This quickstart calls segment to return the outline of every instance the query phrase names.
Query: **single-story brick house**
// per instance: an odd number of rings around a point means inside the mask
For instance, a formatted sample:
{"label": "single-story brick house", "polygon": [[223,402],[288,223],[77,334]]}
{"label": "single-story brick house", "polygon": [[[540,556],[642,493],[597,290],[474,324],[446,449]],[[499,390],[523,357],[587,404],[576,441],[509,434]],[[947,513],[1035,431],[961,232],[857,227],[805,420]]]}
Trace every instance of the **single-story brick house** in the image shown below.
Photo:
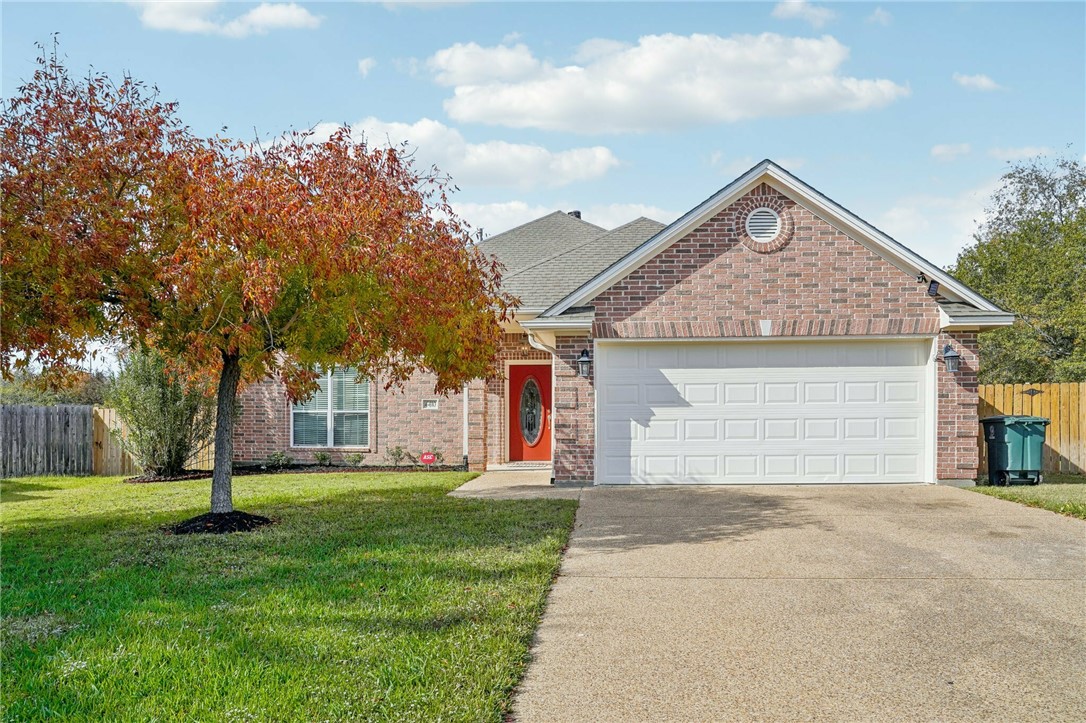
{"label": "single-story brick house", "polygon": [[434,396],[433,379],[421,373],[401,392],[385,392],[378,382],[355,384],[349,371],[332,374],[323,393],[293,408],[274,380],[246,387],[234,445],[238,461],[261,460],[280,450],[304,461],[323,448],[338,456],[359,449],[378,462],[389,447],[440,452],[448,463],[465,459],[472,470],[515,461],[552,461],[555,481],[606,484],[889,482],[909,483],[968,478],[977,474],[977,332],[1012,323],[1014,317],[767,159],[667,226],[642,218],[608,232],[573,213],[556,212],[480,243],[506,265],[504,286],[523,303],[507,327],[500,360],[504,378],[470,383],[461,394]]}

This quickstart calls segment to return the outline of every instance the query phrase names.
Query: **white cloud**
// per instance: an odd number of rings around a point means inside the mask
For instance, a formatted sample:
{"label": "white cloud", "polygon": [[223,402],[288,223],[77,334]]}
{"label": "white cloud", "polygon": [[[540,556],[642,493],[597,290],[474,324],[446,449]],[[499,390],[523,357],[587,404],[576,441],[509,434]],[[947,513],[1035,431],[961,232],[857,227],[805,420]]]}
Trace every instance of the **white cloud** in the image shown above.
{"label": "white cloud", "polygon": [[582,42],[578,47],[573,56],[573,60],[578,63],[589,63],[595,60],[606,56],[624,51],[631,47],[629,43],[605,38],[594,38]]}
{"label": "white cloud", "polygon": [[[424,118],[412,124],[384,121],[371,117],[352,125],[352,132],[363,134],[370,143],[378,145],[408,143],[420,165],[435,165],[442,171],[451,175],[454,183],[460,186],[494,186],[526,188],[563,186],[575,182],[599,178],[620,163],[611,150],[603,146],[583,147],[560,151],[552,151],[539,145],[509,143],[504,141],[468,142],[459,131],[435,120]],[[333,124],[321,124],[315,129],[317,138],[327,137],[337,126]]]}
{"label": "white cloud", "polygon": [[359,60],[357,66],[358,72],[362,78],[366,78],[368,75],[377,64],[376,58],[368,57]]}
{"label": "white cloud", "polygon": [[215,35],[238,38],[265,34],[273,30],[286,29],[312,29],[319,26],[322,19],[295,3],[273,3],[265,2],[232,19],[226,19],[218,11],[222,3],[217,0],[197,2],[183,0],[167,2],[150,0],[141,0],[128,3],[139,9],[141,23],[146,27],[158,30]]}
{"label": "white cloud", "polygon": [[584,220],[607,229],[615,228],[643,216],[666,224],[670,223],[683,214],[654,205],[630,203],[616,203],[589,206],[581,212]]}
{"label": "white cloud", "polygon": [[1045,146],[1026,146],[1022,147],[1007,147],[993,148],[988,151],[989,156],[998,160],[1005,161],[1014,161],[1027,159],[1042,155],[1047,155],[1052,153],[1052,149]]}
{"label": "white cloud", "polygon": [[615,132],[669,129],[761,118],[862,110],[882,107],[909,94],[909,88],[885,79],[862,79],[840,75],[839,70],[848,57],[849,49],[830,36],[815,39],[787,37],[769,33],[758,35],[657,35],[641,37],[636,47],[594,39],[580,47],[577,57],[590,58],[579,65],[557,66],[537,60],[525,45],[481,47],[473,43],[458,44],[438,52],[427,61],[438,83],[453,86],[453,95],[443,104],[450,116],[458,121],[579,132]]}
{"label": "white cloud", "polygon": [[476,84],[481,82],[518,80],[537,72],[541,63],[534,58],[527,45],[519,44],[513,46],[503,45],[487,48],[471,43],[458,43],[437,52],[427,61],[427,65],[435,74],[437,82],[444,85]]}
{"label": "white cloud", "polygon": [[[749,170],[763,159],[748,155],[744,156],[728,157],[719,151],[713,151],[708,158],[710,166],[719,170],[729,177],[738,176]],[[797,157],[770,158],[780,166],[786,170],[794,172],[805,165],[805,159]]]}
{"label": "white cloud", "polygon": [[938,144],[932,147],[929,154],[938,161],[951,161],[961,156],[969,154],[971,150],[971,145],[966,143],[959,144]]}
{"label": "white cloud", "polygon": [[894,238],[940,267],[948,266],[955,261],[959,252],[973,241],[972,237],[984,217],[984,211],[999,183],[999,178],[993,178],[978,186],[955,195],[918,194],[900,199],[890,208],[875,218],[875,225]]}
{"label": "white cloud", "polygon": [[812,4],[804,0],[785,0],[776,5],[772,12],[773,17],[780,19],[801,19],[807,22],[814,28],[820,28],[835,17],[835,13],[830,9]]}
{"label": "white cloud", "polygon": [[522,200],[496,203],[452,203],[453,209],[457,215],[477,231],[481,229],[486,237],[492,236],[541,217],[558,209],[537,205],[530,205]]}
{"label": "white cloud", "polygon": [[987,91],[991,91],[1002,90],[1001,86],[988,76],[983,74],[967,75],[955,72],[952,77],[954,81],[961,86],[972,90]]}
{"label": "white cloud", "polygon": [[881,7],[877,7],[866,19],[866,22],[883,26],[889,26],[892,22],[892,14]]}

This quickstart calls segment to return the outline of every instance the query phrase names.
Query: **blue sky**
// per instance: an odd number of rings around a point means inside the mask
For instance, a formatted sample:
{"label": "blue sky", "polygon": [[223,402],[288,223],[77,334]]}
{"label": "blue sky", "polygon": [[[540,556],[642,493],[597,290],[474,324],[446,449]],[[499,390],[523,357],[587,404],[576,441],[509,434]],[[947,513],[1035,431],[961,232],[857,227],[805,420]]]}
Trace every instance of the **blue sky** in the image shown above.
{"label": "blue sky", "polygon": [[580,209],[585,219],[610,228],[643,214],[668,223],[763,158],[772,158],[809,183],[938,264],[947,265],[967,242],[1007,162],[1045,151],[1083,156],[1086,146],[1086,3],[451,3],[3,3],[3,94],[7,96],[34,71],[35,46],[57,31],[71,70],[82,72],[90,65],[114,75],[127,71],[180,102],[181,117],[199,133],[270,137],[289,129],[350,123],[379,142],[409,140],[421,161],[438,163],[461,187],[453,199],[462,216],[490,235],[550,211]]}

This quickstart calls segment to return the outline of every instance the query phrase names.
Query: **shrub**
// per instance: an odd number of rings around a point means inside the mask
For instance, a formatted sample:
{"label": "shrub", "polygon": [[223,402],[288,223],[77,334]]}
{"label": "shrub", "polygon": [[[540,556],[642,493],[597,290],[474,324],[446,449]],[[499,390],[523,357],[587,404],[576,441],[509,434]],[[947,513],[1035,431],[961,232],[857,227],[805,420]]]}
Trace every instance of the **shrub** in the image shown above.
{"label": "shrub", "polygon": [[290,455],[282,451],[271,452],[268,458],[268,466],[274,468],[279,469],[291,465],[294,460]]}
{"label": "shrub", "polygon": [[348,453],[343,456],[344,462],[348,465],[354,467],[358,467],[362,465],[365,457],[363,453],[358,452],[354,453]]}
{"label": "shrub", "polygon": [[398,446],[386,448],[386,460],[391,464],[396,467],[400,466],[407,456],[407,453],[402,446],[396,445]]}
{"label": "shrub", "polygon": [[330,453],[323,451],[318,451],[313,453],[313,457],[316,464],[320,466],[330,466],[332,461],[332,457]]}
{"label": "shrub", "polygon": [[122,367],[108,395],[108,404],[115,409],[127,428],[127,433],[119,435],[124,447],[146,474],[158,476],[169,476],[181,473],[188,459],[211,443],[215,419],[215,399],[203,389],[187,381],[181,373],[170,369],[165,358],[155,350],[142,351],[136,350],[125,355]]}

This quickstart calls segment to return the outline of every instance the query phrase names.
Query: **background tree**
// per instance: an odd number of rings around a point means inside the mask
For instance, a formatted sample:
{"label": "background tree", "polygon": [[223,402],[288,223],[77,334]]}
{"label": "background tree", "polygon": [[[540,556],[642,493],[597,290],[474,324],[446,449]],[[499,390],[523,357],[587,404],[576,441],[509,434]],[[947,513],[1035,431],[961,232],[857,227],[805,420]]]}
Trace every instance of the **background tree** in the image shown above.
{"label": "background tree", "polygon": [[1016,164],[1005,174],[974,245],[961,252],[951,273],[1018,317],[1013,326],[980,334],[982,383],[1086,381],[1086,168],[1081,161],[1067,157],[1050,161],[1042,158]]}
{"label": "background tree", "polygon": [[215,399],[207,393],[206,386],[194,383],[181,372],[170,368],[164,356],[156,350],[150,349],[145,351],[135,350],[125,354],[121,368],[107,396],[109,405],[117,411],[127,428],[127,435],[122,438],[122,444],[147,475],[172,476],[183,472],[188,459],[210,443],[215,417]]}
{"label": "background tree", "polygon": [[112,377],[101,370],[92,372],[76,370],[67,372],[62,382],[55,382],[40,374],[29,370],[22,369],[12,372],[10,379],[0,379],[0,404],[23,404],[45,406],[64,404],[89,405],[103,405]]}
{"label": "background tree", "polygon": [[469,233],[447,204],[448,179],[431,169],[421,173],[400,148],[373,149],[343,128],[323,142],[298,132],[269,147],[196,139],[178,122],[173,104],[163,104],[143,85],[126,77],[118,86],[99,74],[74,82],[55,55],[43,57],[37,74],[4,107],[2,120],[4,324],[0,350],[9,361],[60,366],[84,353],[90,341],[108,335],[133,347],[146,343],[187,369],[213,374],[218,384],[211,512],[230,513],[234,406],[240,385],[272,373],[282,379],[295,400],[312,393],[322,370],[339,365],[357,366],[360,375],[399,385],[419,368],[435,373],[438,393],[456,389],[471,379],[492,375],[503,321],[513,300],[499,290],[499,267],[469,244]]}

